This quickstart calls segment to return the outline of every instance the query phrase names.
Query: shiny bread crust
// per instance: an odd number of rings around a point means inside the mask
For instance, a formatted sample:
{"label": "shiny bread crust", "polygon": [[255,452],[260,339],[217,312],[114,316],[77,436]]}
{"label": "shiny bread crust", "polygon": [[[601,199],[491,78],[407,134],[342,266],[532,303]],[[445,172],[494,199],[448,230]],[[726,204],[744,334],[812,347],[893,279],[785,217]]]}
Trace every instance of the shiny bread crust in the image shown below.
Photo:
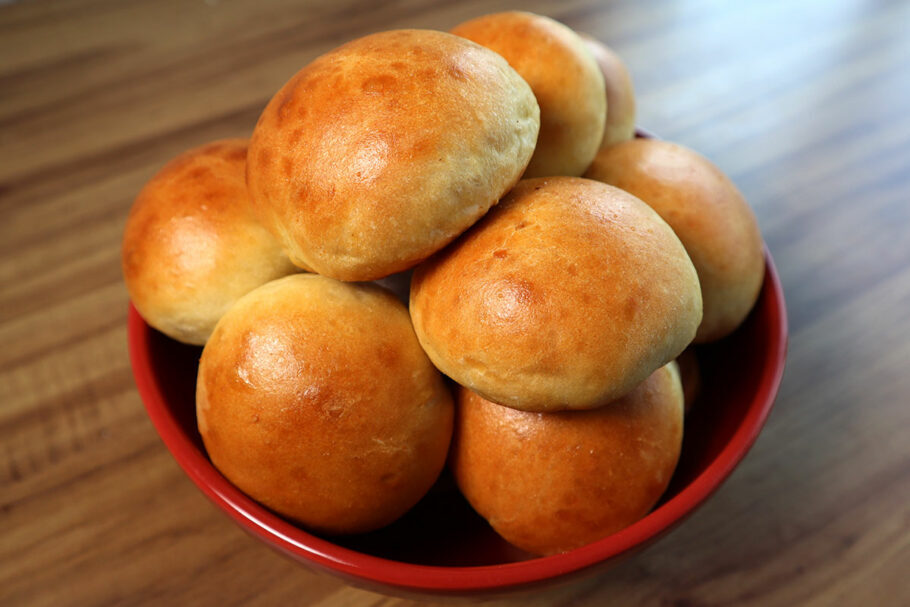
{"label": "shiny bread crust", "polygon": [[616,188],[582,178],[560,177],[523,180],[482,220],[451,246],[416,268],[411,283],[410,310],[418,338],[434,364],[449,377],[499,404],[532,411],[595,408],[622,396],[657,369],[677,356],[691,341],[701,318],[701,298],[696,272],[678,238],[661,218],[640,200]]}
{"label": "shiny bread crust", "polygon": [[732,333],[745,319],[757,300],[762,284],[765,270],[762,238],[756,218],[748,203],[732,181],[711,161],[689,148],[667,141],[652,139],[634,139],[601,150],[585,176],[620,188],[638,197],[650,206],[673,228],[685,247],[698,273],[703,299],[703,319],[695,338],[696,343],[716,341]]}
{"label": "shiny bread crust", "polygon": [[300,267],[345,281],[373,280],[407,269],[446,245],[483,215],[520,177],[533,153],[539,127],[539,109],[531,89],[500,56],[474,43],[448,33],[425,30],[393,30],[359,38],[321,56],[302,69],[273,97],[258,121],[252,137],[247,179],[258,214]]}
{"label": "shiny bread crust", "polygon": [[552,413],[525,412],[497,405],[462,387],[456,394],[456,427],[450,464],[459,488],[477,512],[507,541],[533,554],[544,555],[565,552],[597,540],[630,525],[647,514],[667,488],[679,458],[683,432],[683,394],[675,363],[670,363],[655,372],[623,398],[595,410]]}
{"label": "shiny bread crust", "polygon": [[540,107],[540,131],[536,149],[525,173],[525,178],[560,175],[580,176],[594,158],[602,139],[607,112],[604,78],[594,58],[579,35],[564,25],[547,17],[521,11],[509,11],[482,16],[460,24],[450,31],[498,52],[528,82]]}
{"label": "shiny bread crust", "polygon": [[332,534],[361,533],[387,525],[409,510],[434,483],[444,464],[451,436],[453,409],[451,393],[418,344],[405,307],[390,292],[374,285],[354,285],[311,274],[298,274],[269,283],[245,296],[223,317],[202,354],[198,372],[196,409],[199,430],[212,463],[235,485],[257,501],[315,531]]}
{"label": "shiny bread crust", "polygon": [[122,270],[130,298],[142,317],[152,326],[173,338],[186,343],[204,345],[219,319],[237,299],[266,282],[297,271],[275,238],[259,222],[251,206],[245,182],[247,139],[229,139],[213,142],[185,152],[167,164],[145,185],[134,202],[126,223],[122,244]]}

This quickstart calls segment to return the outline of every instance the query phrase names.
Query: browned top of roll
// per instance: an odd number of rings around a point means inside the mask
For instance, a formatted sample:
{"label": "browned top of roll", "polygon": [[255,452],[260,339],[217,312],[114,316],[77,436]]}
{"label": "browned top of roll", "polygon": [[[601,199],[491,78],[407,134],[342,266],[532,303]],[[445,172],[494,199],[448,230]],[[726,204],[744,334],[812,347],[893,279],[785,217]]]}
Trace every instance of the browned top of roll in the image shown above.
{"label": "browned top of roll", "polygon": [[320,57],[302,69],[275,95],[259,119],[251,141],[248,183],[259,215],[282,242],[297,265],[343,280],[370,280],[405,270],[444,246],[485,213],[519,178],[531,156],[539,127],[539,109],[530,88],[500,56],[474,43],[441,31],[399,30],[378,33],[354,40]]}
{"label": "browned top of roll", "polygon": [[657,370],[625,397],[596,410],[553,413],[530,413],[494,404],[463,388],[457,394],[456,427],[450,464],[459,486],[471,505],[509,542],[537,555],[568,551],[604,537],[627,526],[646,515],[667,488],[679,457],[683,430],[683,398],[678,373],[672,363]]}
{"label": "browned top of roll", "polygon": [[600,406],[626,393],[660,366],[673,359],[690,342],[701,319],[701,301],[696,273],[678,238],[661,218],[640,200],[616,188],[586,179],[560,177],[523,180],[482,220],[454,244],[418,267],[412,280],[410,306],[417,335],[432,361],[448,376],[497,403],[528,410],[580,409]]}
{"label": "browned top of roll", "polygon": [[332,533],[355,533],[375,529],[393,521],[415,504],[434,482],[445,462],[452,426],[452,396],[417,342],[406,309],[392,294],[373,285],[351,285],[313,274],[299,274],[268,283],[244,297],[222,318],[201,356],[197,386],[197,415],[200,431],[212,463],[232,482],[256,500],[314,530]]}
{"label": "browned top of roll", "polygon": [[122,267],[125,280],[133,304],[149,324],[180,341],[199,345],[204,344],[218,320],[237,299],[259,285],[296,270],[275,239],[258,221],[251,207],[245,183],[247,140],[229,139],[211,143],[186,152],[165,165],[145,186],[136,199],[127,220],[122,245]]}
{"label": "browned top of roll", "polygon": [[763,242],[756,219],[746,200],[728,177],[714,164],[693,150],[671,142],[652,139],[636,139],[605,148],[599,154],[585,176],[616,186],[637,196],[657,211],[679,236],[697,270],[702,290],[704,313],[695,341],[706,342],[724,337],[740,325],[756,302],[764,276]]}
{"label": "browned top of roll", "polygon": [[491,49],[502,55],[529,84],[540,106],[540,132],[535,151],[524,177],[564,175],[580,176],[593,159],[602,138],[607,108],[604,80],[596,62],[582,40],[573,30],[550,18],[521,11],[509,11],[482,16],[456,26],[451,31]]}

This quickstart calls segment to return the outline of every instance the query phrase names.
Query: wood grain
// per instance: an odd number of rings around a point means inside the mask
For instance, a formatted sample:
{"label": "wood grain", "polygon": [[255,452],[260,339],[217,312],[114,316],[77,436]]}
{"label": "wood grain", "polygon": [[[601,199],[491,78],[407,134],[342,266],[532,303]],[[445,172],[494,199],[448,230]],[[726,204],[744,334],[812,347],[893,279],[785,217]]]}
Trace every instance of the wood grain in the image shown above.
{"label": "wood grain", "polygon": [[132,380],[126,350],[126,294],[119,271],[119,242],[128,207],[144,182],[173,155],[211,139],[248,134],[270,95],[305,62],[347,39],[382,29],[412,27],[448,28],[467,18],[507,7],[545,13],[607,41],[626,59],[638,87],[640,124],[704,153],[727,171],[751,201],[782,276],[791,321],[790,360],[776,408],[752,452],[718,493],[678,530],[646,551],[593,579],[512,602],[535,605],[910,605],[910,321],[910,40],[910,4],[903,2],[724,2],[708,0],[602,3],[589,0],[562,2],[289,2],[55,0],[0,5],[0,344],[0,605],[33,605],[412,605],[416,603],[361,591],[308,572],[247,536],[207,502],[175,464],[148,421]]}

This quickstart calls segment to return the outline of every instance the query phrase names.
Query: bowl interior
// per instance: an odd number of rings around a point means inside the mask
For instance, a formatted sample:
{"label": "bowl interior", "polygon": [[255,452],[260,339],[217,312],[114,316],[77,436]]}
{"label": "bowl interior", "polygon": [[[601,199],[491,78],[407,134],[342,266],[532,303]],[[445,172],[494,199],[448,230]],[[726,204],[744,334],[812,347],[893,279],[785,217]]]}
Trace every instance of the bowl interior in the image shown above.
{"label": "bowl interior", "polygon": [[[722,483],[754,441],[772,405],[783,369],[787,329],[783,297],[771,256],[766,253],[767,269],[760,300],[746,322],[731,336],[715,344],[696,348],[702,376],[702,390],[686,421],[681,460],[667,492],[653,512],[628,529],[571,553],[539,560],[503,541],[464,501],[447,470],[426,497],[399,521],[379,531],[351,537],[316,537],[286,521],[244,496],[220,475],[207,459],[195,418],[195,379],[201,348],[183,345],[151,329],[131,306],[130,313],[130,351],[138,387],[154,424],[180,465],[208,496],[253,534],[296,557],[350,578],[362,575],[381,582],[400,573],[417,587],[420,575],[433,573],[433,568],[444,568],[454,588],[460,584],[452,574],[474,575],[478,586],[494,587],[497,581],[476,576],[490,572],[516,583],[558,575],[618,556],[656,537],[681,520]],[[421,567],[400,570],[404,563]]]}

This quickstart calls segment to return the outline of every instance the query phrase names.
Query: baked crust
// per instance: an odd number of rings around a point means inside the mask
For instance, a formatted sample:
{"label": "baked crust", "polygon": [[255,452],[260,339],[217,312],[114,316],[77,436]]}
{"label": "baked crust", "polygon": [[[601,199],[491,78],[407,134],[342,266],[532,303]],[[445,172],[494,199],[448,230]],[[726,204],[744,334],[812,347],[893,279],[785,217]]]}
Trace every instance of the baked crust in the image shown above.
{"label": "baked crust", "polygon": [[479,514],[507,541],[531,553],[543,555],[568,551],[602,538],[629,525],[646,515],[666,490],[680,455],[683,430],[683,394],[674,362],[655,371],[628,395],[597,410],[550,413],[523,412],[497,405],[462,387],[457,393],[456,429],[452,447],[451,468],[461,491]]}
{"label": "baked crust", "polygon": [[763,241],[755,216],[745,199],[730,179],[714,164],[693,150],[671,142],[653,139],[636,139],[608,147],[599,153],[585,176],[618,187],[636,196],[653,208],[673,228],[685,247],[698,273],[704,306],[703,319],[695,338],[698,343],[714,341],[729,335],[743,322],[757,300],[764,277]]}
{"label": "baked crust", "polygon": [[320,57],[302,69],[272,99],[260,117],[252,137],[247,178],[257,211],[265,225],[275,233],[297,265],[345,281],[372,280],[408,269],[447,244],[484,214],[521,176],[533,152],[539,128],[539,109],[531,89],[501,57],[478,45],[448,33],[424,30],[400,30],[378,33],[354,40]]}
{"label": "baked crust", "polygon": [[258,221],[252,209],[245,183],[247,139],[229,139],[214,142],[185,152],[163,167],[143,188],[134,202],[127,220],[122,243],[122,270],[131,300],[146,322],[173,338],[186,343],[201,345],[205,343],[218,320],[238,298],[266,282],[297,271],[277,241]]}
{"label": "baked crust", "polygon": [[482,220],[451,246],[416,268],[411,285],[410,308],[417,335],[433,363],[449,377],[497,403],[525,410],[540,411],[595,408],[624,395],[659,367],[676,357],[689,344],[701,319],[701,300],[696,272],[678,238],[661,218],[640,200],[619,189],[595,181],[569,177],[523,180]]}
{"label": "baked crust", "polygon": [[459,25],[451,30],[454,34],[470,39],[501,54],[529,84],[540,107],[540,131],[536,149],[525,173],[525,178],[557,175],[580,176],[594,158],[602,138],[607,111],[604,78],[594,58],[581,38],[573,30],[550,18],[522,11],[509,11],[482,16]]}
{"label": "baked crust", "polygon": [[414,505],[432,485],[444,465],[452,431],[453,399],[443,379],[421,350],[404,306],[390,293],[374,285],[350,285],[313,274],[298,274],[269,283],[245,296],[220,321],[200,360],[197,387],[197,417],[200,433],[213,464],[240,489],[263,504],[315,531],[338,534],[365,532],[391,523]]}
{"label": "baked crust", "polygon": [[633,138],[635,134],[636,104],[632,78],[624,62],[610,47],[589,36],[582,34],[581,36],[587,47],[594,57],[604,77],[607,102],[606,120],[603,138],[600,145],[601,148]]}

